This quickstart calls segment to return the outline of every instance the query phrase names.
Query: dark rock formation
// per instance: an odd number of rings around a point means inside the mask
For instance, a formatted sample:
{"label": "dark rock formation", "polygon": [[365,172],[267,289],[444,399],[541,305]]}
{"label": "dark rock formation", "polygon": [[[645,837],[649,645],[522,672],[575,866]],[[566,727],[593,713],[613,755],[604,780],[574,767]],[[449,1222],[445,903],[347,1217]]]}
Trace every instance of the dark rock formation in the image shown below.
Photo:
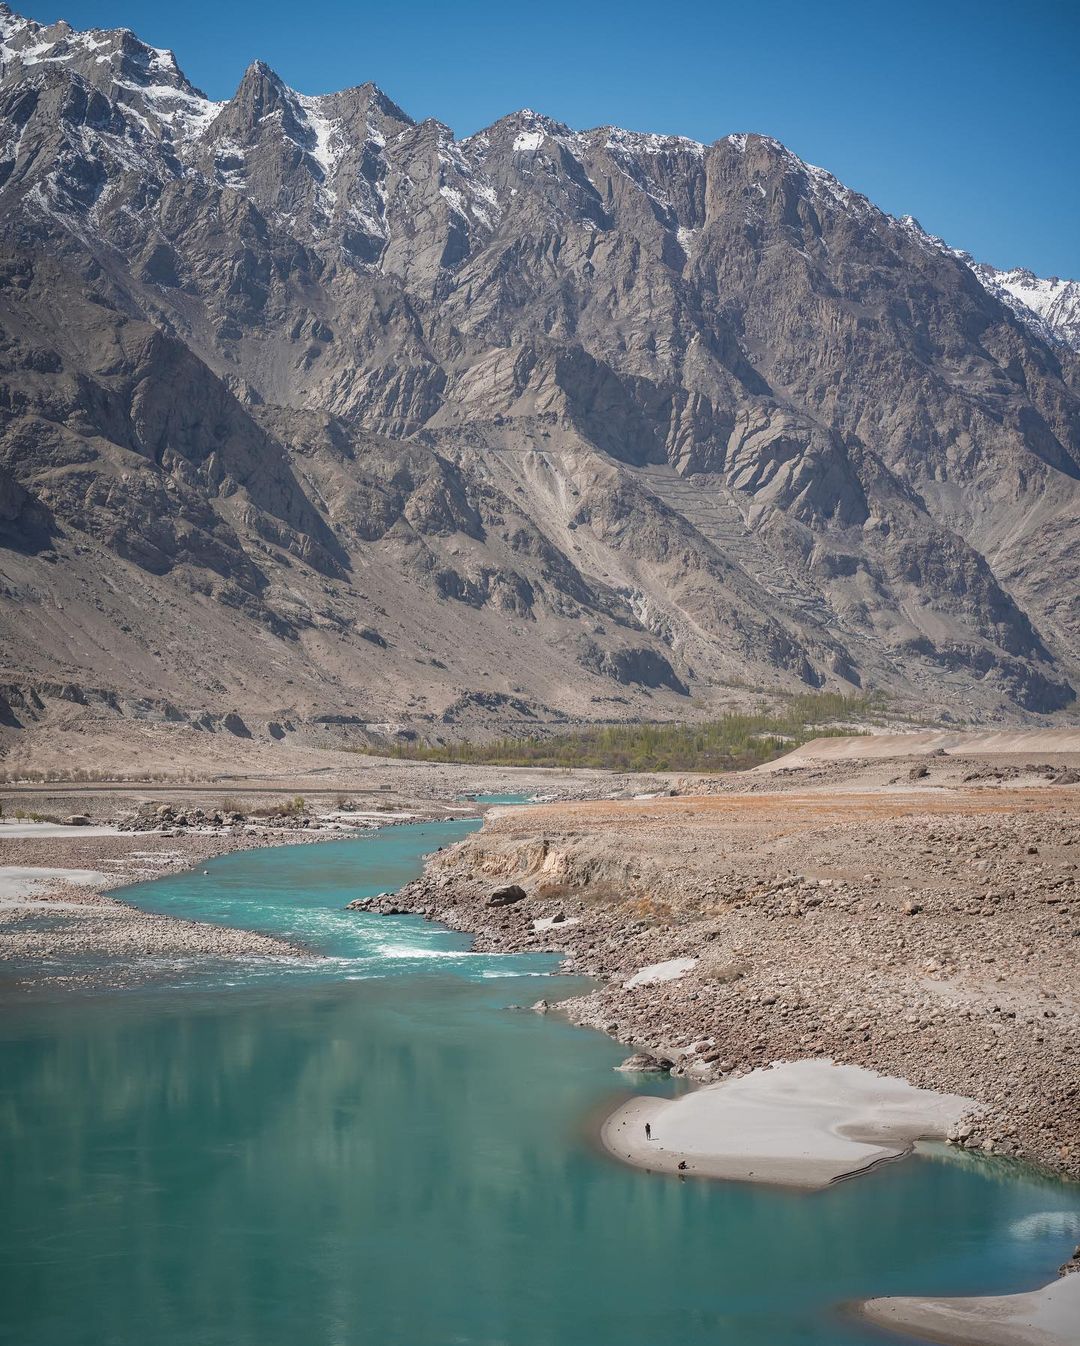
{"label": "dark rock formation", "polygon": [[492,907],[502,907],[511,905],[523,900],[527,897],[526,891],[517,884],[509,884],[493,890],[488,899],[487,906]]}

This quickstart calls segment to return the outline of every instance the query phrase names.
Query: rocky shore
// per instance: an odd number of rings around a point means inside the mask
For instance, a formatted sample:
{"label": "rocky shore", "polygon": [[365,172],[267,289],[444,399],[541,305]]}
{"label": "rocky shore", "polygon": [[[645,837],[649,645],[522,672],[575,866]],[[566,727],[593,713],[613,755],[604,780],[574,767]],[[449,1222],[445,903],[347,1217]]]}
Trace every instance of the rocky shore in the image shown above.
{"label": "rocky shore", "polygon": [[775,1060],[828,1058],[976,1099],[982,1109],[951,1128],[951,1142],[984,1153],[1018,1157],[1080,1179],[1080,790],[1073,785],[936,785],[920,760],[897,759],[861,794],[847,771],[843,792],[802,789],[789,775],[782,789],[762,790],[761,775],[726,780],[723,795],[552,805],[492,812],[481,831],[432,860],[422,878],[391,896],[363,904],[370,910],[417,912],[475,934],[480,949],[563,951],[567,967],[603,980],[594,993],[559,1006],[577,1022],[605,1030],[651,1063],[703,1082],[736,1076]]}

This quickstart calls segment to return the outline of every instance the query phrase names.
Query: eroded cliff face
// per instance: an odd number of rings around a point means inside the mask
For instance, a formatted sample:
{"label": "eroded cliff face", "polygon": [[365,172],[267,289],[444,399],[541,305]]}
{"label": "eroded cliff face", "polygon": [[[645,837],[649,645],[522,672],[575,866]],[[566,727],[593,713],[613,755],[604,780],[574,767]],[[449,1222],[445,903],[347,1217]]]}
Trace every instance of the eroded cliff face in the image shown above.
{"label": "eroded cliff face", "polygon": [[732,683],[886,689],[916,704],[979,716],[1053,712],[1071,704],[1080,667],[1080,403],[1077,357],[1041,319],[1028,324],[958,256],[762,136],[735,135],[711,145],[604,128],[580,133],[525,111],[461,142],[436,121],[416,124],[372,84],[312,99],[255,63],[227,104],[211,103],[188,83],[173,58],[128,34],[40,26],[1,9],[0,170],[0,620],[9,682],[50,680],[166,696],[193,711],[452,734],[629,716],[667,716],[718,701]]}

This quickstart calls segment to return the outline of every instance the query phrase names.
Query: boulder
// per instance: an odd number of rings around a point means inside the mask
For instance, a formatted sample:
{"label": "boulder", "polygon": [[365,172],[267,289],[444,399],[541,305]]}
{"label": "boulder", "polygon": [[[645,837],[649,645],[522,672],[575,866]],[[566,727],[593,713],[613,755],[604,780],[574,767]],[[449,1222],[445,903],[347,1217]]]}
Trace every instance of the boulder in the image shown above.
{"label": "boulder", "polygon": [[490,907],[502,907],[516,903],[526,898],[527,894],[523,888],[516,884],[509,884],[496,889],[490,895],[486,904]]}
{"label": "boulder", "polygon": [[69,826],[87,826],[90,822],[89,816],[85,815],[71,815],[67,821]]}
{"label": "boulder", "polygon": [[614,1069],[626,1073],[665,1073],[671,1070],[673,1063],[665,1058],[660,1058],[644,1052],[634,1053]]}

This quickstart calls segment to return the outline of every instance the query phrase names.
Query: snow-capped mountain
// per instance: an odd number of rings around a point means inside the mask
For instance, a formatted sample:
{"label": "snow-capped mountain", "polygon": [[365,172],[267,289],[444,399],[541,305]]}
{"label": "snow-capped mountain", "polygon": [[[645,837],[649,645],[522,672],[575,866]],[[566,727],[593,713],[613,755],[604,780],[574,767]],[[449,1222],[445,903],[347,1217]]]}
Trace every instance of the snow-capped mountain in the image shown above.
{"label": "snow-capped mountain", "polygon": [[578,131],[526,109],[460,141],[438,121],[416,122],[373,84],[309,97],[255,61],[231,99],[214,103],[188,82],[173,56],[123,31],[82,32],[23,19],[0,5],[0,610],[7,681],[31,709],[44,687],[95,688],[96,704],[139,707],[152,685],[176,712],[213,726],[234,708],[278,726],[398,723],[427,734],[683,711],[688,691],[710,705],[733,683],[887,688],[898,696],[975,715],[1063,709],[1080,674],[1080,367],[1065,343],[1076,295],[1019,278],[998,279],[764,135],[733,134],[712,144],[604,127]]}
{"label": "snow-capped mountain", "polygon": [[989,291],[1009,305],[1023,320],[1030,321],[1028,315],[1032,313],[1039,322],[1035,329],[1042,334],[1046,332],[1075,351],[1080,351],[1080,281],[1038,277],[1026,268],[1000,270],[983,263],[973,263],[973,270]]}
{"label": "snow-capped mountain", "polygon": [[190,84],[180,70],[172,52],[147,46],[128,29],[78,32],[62,21],[47,26],[14,14],[7,5],[0,5],[0,75],[8,85],[48,71],[49,67],[60,67],[77,73],[87,85],[108,95],[131,121],[166,136],[184,138],[205,128],[223,105],[213,103]]}

